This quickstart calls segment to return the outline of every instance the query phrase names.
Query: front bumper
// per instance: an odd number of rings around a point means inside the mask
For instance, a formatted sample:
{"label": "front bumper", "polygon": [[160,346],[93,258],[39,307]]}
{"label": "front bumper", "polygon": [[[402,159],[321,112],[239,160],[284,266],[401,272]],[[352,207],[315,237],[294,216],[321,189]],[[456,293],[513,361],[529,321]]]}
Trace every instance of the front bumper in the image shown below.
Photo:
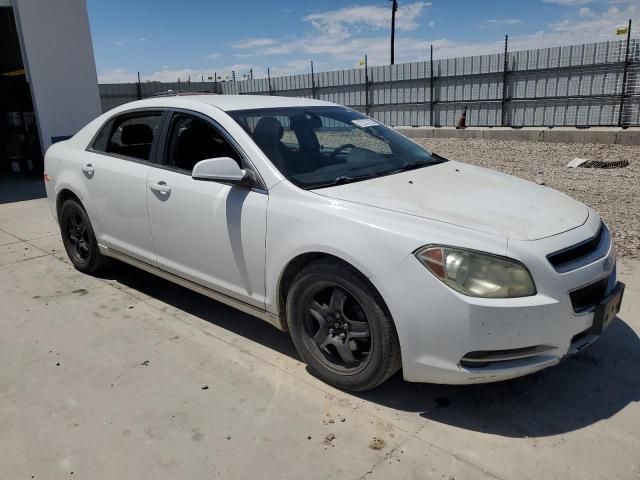
{"label": "front bumper", "polygon": [[615,254],[613,248],[601,259],[573,271],[560,274],[553,269],[546,259],[546,254],[557,249],[558,245],[569,245],[577,238],[588,236],[598,226],[586,225],[574,231],[533,242],[511,242],[509,256],[516,258],[528,266],[535,280],[538,292],[535,296],[509,299],[489,299],[468,297],[450,289],[431,274],[411,254],[393,273],[372,280],[383,295],[394,319],[401,346],[404,377],[407,381],[452,384],[484,383],[509,379],[532,373],[556,364],[567,355],[579,351],[597,339],[601,332],[594,329],[595,309],[575,313],[568,292],[600,279],[607,278],[607,295],[618,288],[615,269]]}

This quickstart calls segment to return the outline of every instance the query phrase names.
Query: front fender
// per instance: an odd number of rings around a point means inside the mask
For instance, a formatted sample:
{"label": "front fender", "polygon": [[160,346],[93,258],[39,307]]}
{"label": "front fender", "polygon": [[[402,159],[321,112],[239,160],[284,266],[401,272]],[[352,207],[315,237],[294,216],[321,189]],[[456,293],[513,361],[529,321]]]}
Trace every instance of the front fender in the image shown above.
{"label": "front fender", "polygon": [[[267,310],[278,315],[278,288],[283,273],[290,262],[300,255],[307,253],[325,253],[341,259],[358,270],[376,285],[376,279],[392,272],[416,249],[428,243],[437,243],[479,249],[499,255],[505,255],[507,243],[504,238],[444,223],[355,203],[338,200],[297,188],[287,182],[283,182],[270,190],[267,217],[265,284]],[[386,302],[384,293],[380,292]]]}

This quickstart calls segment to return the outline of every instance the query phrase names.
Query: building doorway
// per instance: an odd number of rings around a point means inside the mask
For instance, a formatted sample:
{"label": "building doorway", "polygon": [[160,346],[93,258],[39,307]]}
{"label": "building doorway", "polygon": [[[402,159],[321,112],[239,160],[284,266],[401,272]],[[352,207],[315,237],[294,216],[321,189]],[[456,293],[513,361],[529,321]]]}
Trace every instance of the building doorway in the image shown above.
{"label": "building doorway", "polygon": [[42,185],[43,161],[30,89],[26,78],[13,9],[0,3],[0,204],[7,201],[41,197],[45,193]]}

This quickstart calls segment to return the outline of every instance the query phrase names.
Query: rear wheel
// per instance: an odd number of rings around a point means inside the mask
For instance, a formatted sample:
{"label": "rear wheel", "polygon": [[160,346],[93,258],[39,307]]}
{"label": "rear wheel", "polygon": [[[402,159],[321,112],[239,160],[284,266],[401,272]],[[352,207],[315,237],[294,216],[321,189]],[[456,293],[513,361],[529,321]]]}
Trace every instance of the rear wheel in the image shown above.
{"label": "rear wheel", "polygon": [[291,335],[299,353],[314,373],[328,383],[345,390],[362,391],[376,387],[400,368],[400,348],[394,325],[384,303],[372,286],[356,272],[338,263],[322,261],[311,264],[298,274],[292,284],[287,300],[287,316]]}
{"label": "rear wheel", "polygon": [[106,258],[100,253],[94,233],[88,216],[85,210],[76,200],[71,199],[65,201],[60,211],[60,226],[63,243],[68,256],[75,268],[84,273],[93,273],[99,270],[106,262]]}

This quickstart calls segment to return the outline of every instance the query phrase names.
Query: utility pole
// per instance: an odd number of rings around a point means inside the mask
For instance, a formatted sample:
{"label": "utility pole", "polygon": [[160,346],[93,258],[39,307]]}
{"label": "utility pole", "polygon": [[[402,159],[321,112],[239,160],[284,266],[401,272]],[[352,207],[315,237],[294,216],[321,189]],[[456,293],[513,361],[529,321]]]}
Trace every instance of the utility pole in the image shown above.
{"label": "utility pole", "polygon": [[429,80],[430,88],[430,126],[434,126],[434,108],[435,104],[434,95],[434,82],[435,78],[434,74],[433,51],[433,46],[431,43],[430,48],[430,82]]}
{"label": "utility pole", "polygon": [[316,91],[314,73],[314,68],[313,61],[310,62],[311,82],[311,88],[312,98],[315,99],[316,97]]}
{"label": "utility pole", "polygon": [[618,126],[623,128],[624,124],[624,120],[623,116],[625,93],[628,73],[629,57],[629,52],[631,32],[632,21],[630,18],[628,21],[626,42],[625,57],[623,71],[619,109]]}
{"label": "utility pole", "polygon": [[364,58],[365,76],[365,114],[368,115],[369,111],[369,88],[368,67],[368,58],[366,54],[365,54]]}
{"label": "utility pole", "polygon": [[397,0],[390,0],[392,3],[392,8],[391,31],[391,35],[390,44],[391,42],[390,51],[390,65],[394,65],[395,38],[395,20],[396,12],[398,8],[398,4]]}
{"label": "utility pole", "polygon": [[507,86],[508,64],[508,35],[505,35],[504,48],[504,55],[502,83],[502,90],[501,113],[501,126],[507,126]]}

